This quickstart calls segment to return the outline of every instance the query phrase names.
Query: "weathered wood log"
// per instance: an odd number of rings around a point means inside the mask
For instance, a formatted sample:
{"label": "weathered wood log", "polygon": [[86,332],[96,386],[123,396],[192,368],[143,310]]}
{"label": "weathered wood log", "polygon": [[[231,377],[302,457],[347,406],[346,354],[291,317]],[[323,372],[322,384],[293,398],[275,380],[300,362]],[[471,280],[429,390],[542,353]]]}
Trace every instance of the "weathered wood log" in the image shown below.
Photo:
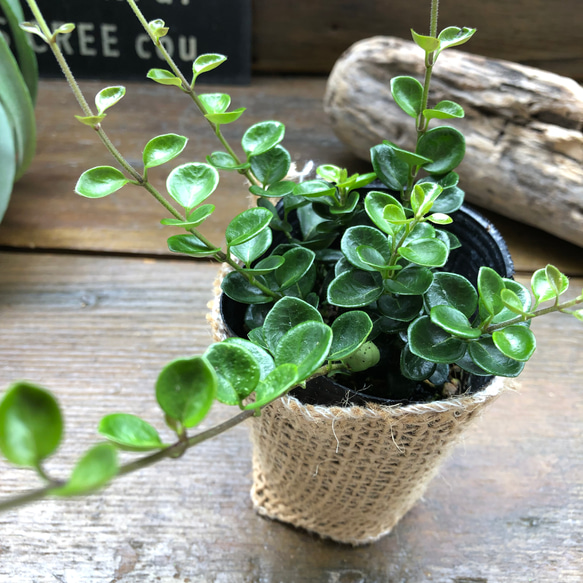
{"label": "weathered wood log", "polygon": [[[509,62],[478,57],[452,49],[441,54],[433,73],[430,104],[449,98],[465,108],[465,119],[446,122],[460,129],[466,137],[467,149],[465,159],[460,167],[461,185],[468,201],[544,230],[583,247],[583,88],[572,80],[547,72]],[[415,141],[414,123],[393,101],[389,86],[390,78],[399,75],[412,75],[422,79],[423,67],[422,51],[413,43],[390,37],[376,37],[354,44],[336,63],[328,82],[324,105],[335,133],[360,157],[368,159],[370,147],[387,138],[403,147],[413,149]]]}

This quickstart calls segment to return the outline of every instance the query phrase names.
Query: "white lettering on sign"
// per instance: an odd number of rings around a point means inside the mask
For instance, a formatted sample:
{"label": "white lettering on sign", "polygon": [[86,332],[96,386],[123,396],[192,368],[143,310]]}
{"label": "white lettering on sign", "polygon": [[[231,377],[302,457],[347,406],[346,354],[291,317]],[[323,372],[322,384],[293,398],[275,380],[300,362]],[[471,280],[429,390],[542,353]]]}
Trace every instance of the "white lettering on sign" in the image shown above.
{"label": "white lettering on sign", "polygon": [[117,25],[113,24],[102,24],[100,28],[101,28],[101,33],[102,49],[104,57],[116,58],[120,56],[120,51],[113,46],[117,44],[118,40],[116,33],[117,33]]}
{"label": "white lettering on sign", "polygon": [[146,46],[149,46],[150,40],[149,36],[146,34],[141,34],[136,37],[135,48],[137,56],[141,59],[146,60],[150,59],[152,55],[151,52],[146,49]]}
{"label": "white lettering on sign", "polygon": [[95,44],[95,37],[93,33],[95,28],[93,23],[81,22],[77,24],[76,29],[78,35],[79,45],[79,54],[83,56],[97,56],[97,49],[93,46],[89,46]]}

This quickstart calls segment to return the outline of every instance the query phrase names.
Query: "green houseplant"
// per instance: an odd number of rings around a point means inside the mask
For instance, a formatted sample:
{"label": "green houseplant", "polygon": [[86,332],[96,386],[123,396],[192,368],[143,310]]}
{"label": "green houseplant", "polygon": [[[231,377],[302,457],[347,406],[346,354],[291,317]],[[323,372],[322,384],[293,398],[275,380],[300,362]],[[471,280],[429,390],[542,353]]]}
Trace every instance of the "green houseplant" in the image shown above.
{"label": "green houseplant", "polygon": [[[119,447],[156,452],[119,468],[113,444],[101,444],[87,452],[66,482],[45,474],[42,461],[54,452],[61,440],[62,424],[57,404],[44,390],[26,383],[15,384],[5,395],[0,406],[0,448],[11,462],[35,468],[47,481],[46,488],[3,504],[7,507],[48,495],[71,495],[91,491],[117,476],[174,455],[266,408],[254,422],[254,435],[267,435],[262,423],[266,418],[270,428],[282,427],[279,397],[312,379],[332,376],[345,382],[359,374],[370,384],[369,372],[391,359],[390,377],[406,380],[377,389],[385,397],[404,405],[409,435],[413,416],[432,403],[453,405],[448,423],[453,438],[461,426],[460,416],[469,421],[481,402],[488,402],[500,392],[499,384],[466,396],[475,377],[517,376],[535,348],[528,322],[548,311],[566,310],[583,300],[582,296],[569,303],[558,300],[569,282],[551,265],[533,275],[534,302],[529,291],[486,265],[478,272],[477,289],[463,275],[440,271],[458,245],[458,237],[445,229],[464,198],[454,170],[464,155],[464,137],[452,128],[428,128],[430,119],[458,117],[464,113],[451,101],[428,108],[430,72],[440,51],[467,41],[474,32],[469,29],[448,29],[437,35],[435,1],[430,36],[413,35],[426,55],[427,74],[423,83],[407,76],[395,79],[391,88],[396,100],[417,125],[418,139],[414,152],[403,150],[388,142],[373,149],[373,173],[359,177],[331,165],[318,167],[318,178],[297,184],[288,178],[291,157],[281,145],[286,128],[274,120],[255,124],[243,134],[241,157],[225,137],[223,128],[244,114],[242,108],[229,111],[230,97],[224,94],[200,94],[195,90],[197,77],[225,60],[221,55],[202,55],[194,61],[192,78],[186,79],[166,54],[170,70],[155,69],[147,75],[156,82],[176,87],[188,94],[207,119],[224,149],[210,154],[206,162],[185,164],[171,171],[167,179],[168,200],[148,180],[148,170],[174,159],[186,146],[187,138],[173,134],[155,137],[143,149],[143,169],[135,169],[113,145],[104,130],[107,111],[125,95],[122,87],[109,87],[97,94],[95,112],[80,92],[54,40],[73,25],[50,31],[33,1],[28,2],[39,24],[25,24],[25,29],[42,37],[55,51],[84,112],[78,119],[95,130],[122,169],[106,166],[91,169],[82,174],[75,190],[91,199],[111,195],[129,182],[144,187],[172,214],[162,222],[188,231],[169,238],[169,249],[195,257],[211,257],[229,267],[220,284],[227,298],[244,306],[240,319],[244,327],[240,337],[227,337],[212,345],[204,355],[172,361],[160,374],[155,395],[178,440],[170,447],[162,443],[155,428],[128,414],[113,414],[103,419],[99,432]],[[240,172],[246,177],[259,204],[234,218],[225,231],[227,249],[205,238],[197,229],[215,209],[206,201],[218,184],[219,170]],[[354,536],[300,522],[296,523],[343,542],[364,543],[386,532],[422,490],[411,485],[415,478],[412,470],[402,506],[386,523]],[[215,399],[244,410],[230,422],[197,436],[187,431],[200,422]],[[339,454],[344,447],[338,430],[345,421],[333,411],[322,414],[330,423],[319,423]],[[395,421],[380,414],[357,413],[353,407],[349,417],[372,417],[379,431],[385,429],[401,454],[406,444],[395,439]],[[168,31],[163,21],[146,21],[133,0],[127,0],[153,41],[163,51],[160,40]],[[264,467],[259,466],[255,495],[275,495]],[[257,505],[268,515],[294,522],[291,517],[268,509],[264,500]],[[386,188],[362,192],[378,176]],[[439,425],[434,409],[423,426]],[[224,321],[216,319],[217,334],[224,335]],[[315,409],[304,408],[299,415],[314,416]],[[383,474],[380,482],[390,482],[390,474]],[[553,304],[546,308],[538,307],[545,300]],[[279,210],[272,199],[282,198]],[[317,475],[326,480],[323,467]]]}
{"label": "green houseplant", "polygon": [[0,12],[8,26],[12,37],[13,45],[12,50],[4,36],[0,33],[0,222],[3,217],[9,202],[14,182],[21,178],[31,162],[35,151],[36,133],[34,114],[38,76],[36,58],[23,30],[19,29],[19,24],[24,18],[19,0],[0,0]]}

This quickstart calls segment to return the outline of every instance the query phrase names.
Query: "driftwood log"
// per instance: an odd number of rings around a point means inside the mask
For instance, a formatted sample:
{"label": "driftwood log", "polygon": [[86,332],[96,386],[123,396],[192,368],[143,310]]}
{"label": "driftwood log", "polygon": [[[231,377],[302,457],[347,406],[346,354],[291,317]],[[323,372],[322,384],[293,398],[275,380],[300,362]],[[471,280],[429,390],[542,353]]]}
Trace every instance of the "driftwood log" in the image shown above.
{"label": "driftwood log", "polygon": [[[465,119],[446,122],[461,130],[466,137],[467,147],[466,157],[459,170],[468,201],[544,230],[583,247],[583,88],[573,80],[540,70],[504,61],[482,58],[452,49],[441,54],[433,73],[430,105],[447,98],[458,103],[465,109]],[[375,37],[355,44],[338,60],[329,78],[325,100],[325,107],[335,132],[358,157],[369,159],[369,148],[384,139],[389,139],[402,147],[413,149],[415,141],[414,123],[393,101],[389,87],[390,78],[399,75],[412,75],[422,80],[423,66],[422,50],[411,42],[389,37]]]}

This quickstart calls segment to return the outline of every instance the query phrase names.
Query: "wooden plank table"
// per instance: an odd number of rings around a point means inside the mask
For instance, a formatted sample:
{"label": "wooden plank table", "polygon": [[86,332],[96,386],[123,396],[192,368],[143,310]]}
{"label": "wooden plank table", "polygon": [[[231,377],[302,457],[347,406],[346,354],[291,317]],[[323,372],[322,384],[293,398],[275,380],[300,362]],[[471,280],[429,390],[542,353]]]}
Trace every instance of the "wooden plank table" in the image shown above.
{"label": "wooden plank table", "polygon": [[[416,582],[463,583],[581,583],[583,572],[583,329],[574,319],[554,315],[533,323],[539,348],[521,378],[521,390],[504,395],[469,432],[422,499],[388,537],[373,545],[354,549],[318,539],[309,534],[256,516],[249,498],[251,465],[246,426],[240,426],[172,461],[121,478],[101,493],[73,500],[48,500],[0,515],[0,582],[82,582],[179,581],[186,583]],[[27,379],[52,389],[65,409],[66,441],[47,469],[63,477],[79,455],[98,439],[95,430],[101,416],[118,410],[137,414],[154,423],[169,440],[152,392],[157,373],[169,359],[202,352],[211,340],[205,317],[216,266],[169,255],[164,240],[171,233],[159,225],[160,210],[144,193],[133,189],[99,201],[88,201],[71,193],[78,175],[86,167],[109,162],[91,132],[72,121],[73,103],[62,81],[40,84],[38,157],[16,190],[0,234],[0,391],[15,379]],[[256,79],[250,88],[232,88],[233,102],[249,108],[248,122],[272,116],[289,124],[286,142],[296,161],[330,161],[361,169],[330,131],[320,107],[325,81],[315,78]],[[216,147],[182,95],[164,88],[132,84],[125,105],[111,115],[114,141],[136,160],[149,137],[169,131],[203,134],[197,144],[192,139],[185,159],[201,159]],[[580,249],[513,221],[500,221],[515,258],[520,282],[526,282],[532,270],[552,260],[571,276],[573,294],[583,286]],[[223,222],[248,203],[236,176],[228,176],[213,201],[224,206],[207,233],[214,238]],[[33,473],[0,462],[0,497],[5,497],[40,485]],[[230,408],[216,405],[204,427],[233,415]],[[95,93],[98,84],[86,84]]]}

